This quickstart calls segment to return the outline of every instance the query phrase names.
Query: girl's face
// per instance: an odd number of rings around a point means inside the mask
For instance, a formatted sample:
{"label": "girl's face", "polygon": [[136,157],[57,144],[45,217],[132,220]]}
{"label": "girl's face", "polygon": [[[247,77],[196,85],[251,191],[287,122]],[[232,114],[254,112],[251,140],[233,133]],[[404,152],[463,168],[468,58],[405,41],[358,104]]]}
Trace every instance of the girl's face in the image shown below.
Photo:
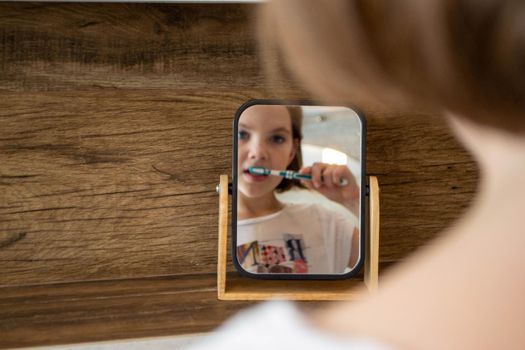
{"label": "girl's face", "polygon": [[283,179],[275,176],[261,176],[249,174],[248,167],[259,166],[275,170],[285,170],[295,157],[298,140],[293,140],[291,118],[286,107],[277,105],[255,105],[246,109],[242,114],[239,120],[238,149],[238,188],[243,195],[250,198],[257,198],[272,193]]}

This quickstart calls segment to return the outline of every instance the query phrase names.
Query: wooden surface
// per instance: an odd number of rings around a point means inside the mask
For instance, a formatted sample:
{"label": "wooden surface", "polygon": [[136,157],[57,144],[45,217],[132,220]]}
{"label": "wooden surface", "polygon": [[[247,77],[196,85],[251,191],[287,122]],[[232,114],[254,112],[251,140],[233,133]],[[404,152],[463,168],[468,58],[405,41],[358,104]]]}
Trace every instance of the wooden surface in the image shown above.
{"label": "wooden surface", "polygon": [[26,287],[5,287],[0,294],[0,347],[5,348],[66,343],[71,342],[87,342],[114,339],[139,338],[141,337],[199,333],[211,330],[241,307],[251,304],[247,302],[219,302],[216,297],[216,274],[200,274],[182,276],[147,278],[113,281],[82,282]]}
{"label": "wooden surface", "polygon": [[[70,314],[61,306],[75,296],[60,294],[61,288],[71,288],[71,294],[81,293],[84,283],[116,286],[118,293],[133,293],[133,288],[121,280],[146,285],[152,276],[172,276],[174,290],[179,288],[179,277],[197,281],[197,288],[175,306],[181,313],[171,320],[193,320],[192,332],[206,330],[226,317],[223,311],[241,308],[244,304],[215,302],[216,291],[199,285],[198,280],[216,275],[218,203],[215,187],[219,174],[230,173],[231,125],[236,108],[248,98],[303,98],[308,96],[288,82],[267,83],[262,73],[250,20],[254,5],[233,5],[0,3],[0,287],[1,347],[34,344],[44,344],[188,332],[183,326],[168,329],[153,319],[140,331],[140,315],[150,307],[140,296],[134,297],[133,306],[121,308],[122,330],[104,330],[112,316],[104,317],[104,288],[92,287],[95,295],[84,308]],[[427,243],[464,211],[475,191],[478,171],[471,159],[454,139],[441,118],[416,111],[364,110],[368,122],[367,173],[378,176],[381,192],[381,263],[395,262]],[[153,293],[149,301],[159,298],[158,310],[179,299],[175,297],[162,305],[163,296]],[[39,288],[44,288],[48,301],[40,301]],[[93,320],[75,323],[74,318]],[[19,299],[11,297],[15,291],[21,295]]]}

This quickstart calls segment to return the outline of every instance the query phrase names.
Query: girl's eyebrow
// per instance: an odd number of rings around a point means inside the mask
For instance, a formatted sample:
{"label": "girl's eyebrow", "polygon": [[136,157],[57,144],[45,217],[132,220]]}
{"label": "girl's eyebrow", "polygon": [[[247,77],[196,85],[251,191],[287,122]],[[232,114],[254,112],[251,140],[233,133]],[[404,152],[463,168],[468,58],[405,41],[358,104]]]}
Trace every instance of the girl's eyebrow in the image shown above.
{"label": "girl's eyebrow", "polygon": [[[290,130],[284,127],[279,127],[277,128],[272,130],[268,133],[274,133],[281,132],[289,134],[292,132]],[[246,124],[240,123],[238,124],[239,128],[241,128],[249,130],[252,128]]]}
{"label": "girl's eyebrow", "polygon": [[292,132],[290,130],[284,127],[281,127],[274,129],[270,132],[273,133],[281,132],[289,134]]}

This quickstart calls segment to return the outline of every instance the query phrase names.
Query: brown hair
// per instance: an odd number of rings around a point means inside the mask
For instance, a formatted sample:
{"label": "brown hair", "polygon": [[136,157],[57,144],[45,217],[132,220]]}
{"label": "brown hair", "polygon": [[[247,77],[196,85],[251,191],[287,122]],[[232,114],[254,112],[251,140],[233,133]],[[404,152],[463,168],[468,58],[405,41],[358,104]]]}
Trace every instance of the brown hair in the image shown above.
{"label": "brown hair", "polygon": [[[325,100],[367,105],[380,103],[399,108],[428,108],[441,113],[444,108],[476,122],[515,132],[525,132],[525,3],[521,0],[355,0],[333,0],[329,1],[309,0],[282,0],[260,5],[260,41],[263,53],[276,49],[286,67],[315,95]],[[274,63],[270,63],[272,69],[280,68]]]}
{"label": "brown hair", "polygon": [[[302,134],[302,122],[303,118],[301,106],[286,106],[288,112],[290,116],[291,121],[292,133],[292,137],[294,140],[298,140],[298,147],[297,145],[295,156],[287,168],[287,170],[291,170],[298,171],[302,166],[302,152],[301,148]],[[298,180],[293,180],[283,179],[276,188],[276,192],[280,193],[284,192],[294,187],[305,188]]]}

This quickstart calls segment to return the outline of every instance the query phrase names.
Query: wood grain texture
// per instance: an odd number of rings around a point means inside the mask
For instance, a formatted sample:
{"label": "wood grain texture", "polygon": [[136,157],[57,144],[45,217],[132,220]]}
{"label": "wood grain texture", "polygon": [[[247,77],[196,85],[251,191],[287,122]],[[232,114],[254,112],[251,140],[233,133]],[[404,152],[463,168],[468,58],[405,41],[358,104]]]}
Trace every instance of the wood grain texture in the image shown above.
{"label": "wood grain texture", "polygon": [[[102,95],[84,92],[83,96],[25,94],[20,96],[6,94],[8,115],[1,114],[5,135],[17,135],[16,139],[4,137],[0,146],[2,214],[3,247],[1,251],[3,284],[18,282],[32,283],[86,279],[103,279],[127,276],[209,272],[215,261],[216,214],[217,202],[215,173],[228,172],[231,116],[237,105],[223,102],[223,109],[231,109],[231,113],[210,111],[202,104],[181,96],[174,102],[160,92],[148,97],[138,93],[122,91]],[[34,117],[43,109],[45,116]],[[209,129],[217,137],[210,137]]]}
{"label": "wood grain texture", "polygon": [[211,330],[240,308],[251,304],[247,302],[221,302],[216,299],[216,274],[208,274],[109,281],[84,282],[48,285],[3,288],[0,298],[0,348],[8,348],[41,345],[48,345],[156,336],[199,333]]}

